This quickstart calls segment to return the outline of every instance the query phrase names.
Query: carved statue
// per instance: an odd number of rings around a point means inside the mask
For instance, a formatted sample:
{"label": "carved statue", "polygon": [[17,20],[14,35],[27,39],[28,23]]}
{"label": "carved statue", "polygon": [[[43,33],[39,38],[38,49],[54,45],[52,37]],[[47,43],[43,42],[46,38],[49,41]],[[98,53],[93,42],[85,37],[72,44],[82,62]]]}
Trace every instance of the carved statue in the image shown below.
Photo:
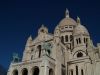
{"label": "carved statue", "polygon": [[19,62],[20,60],[20,59],[17,53],[13,53],[13,63]]}
{"label": "carved statue", "polygon": [[47,53],[48,51],[49,56],[50,55],[52,47],[53,47],[51,43],[47,42],[44,42],[43,46],[42,44],[42,49],[44,49]]}

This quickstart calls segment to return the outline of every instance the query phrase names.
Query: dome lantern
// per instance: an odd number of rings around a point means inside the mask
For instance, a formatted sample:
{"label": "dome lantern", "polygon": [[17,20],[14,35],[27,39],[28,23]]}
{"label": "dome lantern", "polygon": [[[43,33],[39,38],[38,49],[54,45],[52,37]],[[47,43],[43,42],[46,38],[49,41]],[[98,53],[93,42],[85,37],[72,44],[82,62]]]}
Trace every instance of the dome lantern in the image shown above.
{"label": "dome lantern", "polygon": [[69,18],[69,11],[66,7],[65,17],[68,18]]}
{"label": "dome lantern", "polygon": [[78,25],[81,24],[80,18],[77,16],[77,23]]}

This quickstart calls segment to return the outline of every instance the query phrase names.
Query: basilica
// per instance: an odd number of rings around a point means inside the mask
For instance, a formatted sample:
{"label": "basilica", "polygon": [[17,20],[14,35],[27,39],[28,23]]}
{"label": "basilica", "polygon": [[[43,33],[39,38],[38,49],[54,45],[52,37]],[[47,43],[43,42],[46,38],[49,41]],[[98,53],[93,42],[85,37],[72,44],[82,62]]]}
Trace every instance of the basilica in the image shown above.
{"label": "basilica", "polygon": [[94,47],[93,42],[88,31],[84,25],[82,25],[79,16],[75,21],[74,19],[70,17],[68,9],[67,9],[65,13],[65,17],[62,19],[61,20],[55,28],[54,31],[54,33],[52,34],[48,32],[48,28],[43,25],[39,28],[37,33],[38,35],[34,38],[33,39],[30,35],[26,42],[25,49],[23,52],[23,56],[21,60],[19,59],[18,54],[14,54],[13,56],[13,60],[12,60],[8,70],[7,75],[100,75],[100,43],[97,43],[97,46],[95,46]]}

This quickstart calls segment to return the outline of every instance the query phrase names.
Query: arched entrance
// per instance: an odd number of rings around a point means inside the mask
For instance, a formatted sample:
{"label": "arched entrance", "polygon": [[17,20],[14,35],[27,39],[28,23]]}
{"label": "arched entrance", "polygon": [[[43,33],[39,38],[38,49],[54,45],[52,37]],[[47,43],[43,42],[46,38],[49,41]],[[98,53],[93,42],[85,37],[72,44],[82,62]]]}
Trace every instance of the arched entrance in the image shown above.
{"label": "arched entrance", "polygon": [[22,75],[28,75],[28,71],[25,67],[22,71]]}
{"label": "arched entrance", "polygon": [[39,53],[38,57],[40,58],[41,56],[41,45],[40,45],[38,46],[37,46]]}
{"label": "arched entrance", "polygon": [[49,69],[49,75],[54,75],[53,69]]}
{"label": "arched entrance", "polygon": [[18,70],[14,70],[12,75],[18,75]]}
{"label": "arched entrance", "polygon": [[39,75],[39,68],[36,66],[35,66],[32,71],[32,75]]}

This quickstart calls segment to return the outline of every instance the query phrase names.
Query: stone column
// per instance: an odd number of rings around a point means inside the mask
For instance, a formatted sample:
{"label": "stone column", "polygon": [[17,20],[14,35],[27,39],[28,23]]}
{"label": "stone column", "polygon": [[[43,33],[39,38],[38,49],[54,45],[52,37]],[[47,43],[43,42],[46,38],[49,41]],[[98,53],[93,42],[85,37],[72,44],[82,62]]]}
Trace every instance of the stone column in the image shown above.
{"label": "stone column", "polygon": [[82,71],[81,65],[80,63],[78,66],[78,75],[81,75],[81,69]]}
{"label": "stone column", "polygon": [[30,66],[28,70],[28,75],[32,75],[32,68]]}
{"label": "stone column", "polygon": [[61,63],[60,65],[59,61],[56,62],[55,71],[55,75],[61,75]]}
{"label": "stone column", "polygon": [[65,65],[66,63],[66,75],[70,74],[69,73],[68,67],[68,63],[66,61]]}
{"label": "stone column", "polygon": [[48,66],[41,66],[39,75],[49,75],[49,70]]}
{"label": "stone column", "polygon": [[[47,59],[46,61],[46,58],[44,58],[41,64],[40,69],[40,74],[38,75],[49,75],[49,66],[48,68],[49,64]],[[44,57],[45,57],[45,56],[44,55]]]}
{"label": "stone column", "polygon": [[73,70],[73,75],[76,75],[76,65],[74,65]]}
{"label": "stone column", "polygon": [[22,70],[23,69],[19,68],[18,73],[18,75],[22,75]]}

